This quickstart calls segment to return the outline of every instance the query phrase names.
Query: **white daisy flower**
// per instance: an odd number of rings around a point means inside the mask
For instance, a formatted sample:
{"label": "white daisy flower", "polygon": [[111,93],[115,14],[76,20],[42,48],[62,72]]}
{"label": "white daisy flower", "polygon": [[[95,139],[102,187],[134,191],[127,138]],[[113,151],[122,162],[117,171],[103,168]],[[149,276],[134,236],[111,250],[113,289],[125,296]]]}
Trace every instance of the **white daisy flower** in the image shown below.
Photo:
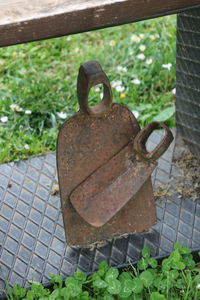
{"label": "white daisy flower", "polygon": [[140,51],[145,51],[146,47],[145,45],[140,45],[139,47]]}
{"label": "white daisy flower", "polygon": [[116,45],[116,41],[112,40],[111,40],[109,44],[112,48],[113,47]]}
{"label": "white daisy flower", "polygon": [[18,106],[20,105],[15,104],[11,104],[10,107],[12,111],[20,112],[24,110],[20,107]]}
{"label": "white daisy flower", "polygon": [[176,93],[176,89],[175,87],[172,91],[172,94],[175,95]]}
{"label": "white daisy flower", "polygon": [[120,80],[116,81],[111,82],[111,86],[112,88],[116,88],[117,86],[121,86],[122,85],[122,81]]}
{"label": "white daisy flower", "polygon": [[64,119],[66,119],[67,115],[67,113],[62,112],[58,112],[57,114],[59,118]]}
{"label": "white daisy flower", "polygon": [[128,69],[126,67],[118,66],[117,65],[117,70],[120,72],[127,72]]}
{"label": "white daisy flower", "polygon": [[172,64],[170,63],[166,64],[162,64],[162,66],[165,70],[166,69],[170,70],[172,66]]}
{"label": "white daisy flower", "polygon": [[134,43],[139,43],[141,39],[141,38],[136,35],[132,35],[131,37],[131,41],[136,42]]}
{"label": "white daisy flower", "polygon": [[100,92],[100,88],[98,87],[96,87],[95,90],[96,92]]}
{"label": "white daisy flower", "polygon": [[151,35],[148,37],[152,40],[156,40],[155,39],[160,37],[159,34],[153,34],[155,35]]}
{"label": "white daisy flower", "polygon": [[29,114],[27,115],[32,114],[32,111],[30,110],[25,110],[25,114]]}
{"label": "white daisy flower", "polygon": [[145,55],[142,53],[140,54],[138,54],[137,57],[138,59],[143,60],[145,59]]}
{"label": "white daisy flower", "polygon": [[138,85],[142,82],[137,78],[136,78],[131,81],[131,82],[135,84],[136,85]]}
{"label": "white daisy flower", "polygon": [[120,86],[116,86],[116,88],[115,88],[117,92],[123,92],[125,88],[126,87]]}
{"label": "white daisy flower", "polygon": [[24,149],[29,150],[30,148],[31,147],[27,144],[25,144],[24,147]]}
{"label": "white daisy flower", "polygon": [[146,60],[146,64],[148,65],[152,64],[153,61],[152,58],[150,58]]}
{"label": "white daisy flower", "polygon": [[132,110],[132,112],[136,119],[137,118],[139,117],[139,112],[134,110]]}
{"label": "white daisy flower", "polygon": [[139,37],[142,39],[146,38],[144,37],[146,36],[142,33],[138,35],[140,36]]}
{"label": "white daisy flower", "polygon": [[0,120],[2,123],[6,123],[8,121],[8,117],[6,116],[4,116],[0,118]]}

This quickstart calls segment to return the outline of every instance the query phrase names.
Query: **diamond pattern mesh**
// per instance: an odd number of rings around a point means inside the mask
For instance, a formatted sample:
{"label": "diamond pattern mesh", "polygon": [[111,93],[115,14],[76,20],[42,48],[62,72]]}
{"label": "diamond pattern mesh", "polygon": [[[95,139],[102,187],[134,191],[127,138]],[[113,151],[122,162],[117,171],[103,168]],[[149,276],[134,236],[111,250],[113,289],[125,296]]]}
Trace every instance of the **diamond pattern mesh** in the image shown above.
{"label": "diamond pattern mesh", "polygon": [[177,66],[176,73],[177,71],[176,108],[177,112],[176,114],[177,130],[188,144],[193,152],[200,157],[200,82],[200,58],[199,54],[200,48],[200,8],[196,9],[188,10],[187,11],[178,15],[177,22]]}
{"label": "diamond pattern mesh", "polygon": [[[59,197],[51,194],[57,180],[55,154],[49,154],[16,163],[11,163],[0,165],[0,272],[0,288],[4,287],[4,279],[12,286],[17,283],[28,288],[30,280],[42,281],[45,285],[49,283],[49,273],[58,273],[65,277],[71,275],[77,269],[87,272],[94,271],[100,261],[105,260],[112,266],[118,266],[130,261],[136,261],[140,256],[141,249],[146,245],[150,247],[153,256],[162,255],[171,251],[175,241],[181,241],[186,246],[193,248],[200,248],[200,199],[194,202],[188,198],[180,199],[176,192],[171,196],[156,200],[157,214],[157,224],[146,233],[140,234],[135,234],[108,242],[102,247],[95,247],[92,251],[87,249],[79,249],[75,247],[68,247],[65,238]],[[179,171],[172,163],[174,147],[174,142],[158,162],[158,166],[152,176],[154,188],[166,183],[170,177],[175,177]],[[148,146],[149,150],[156,146],[162,132],[153,132]],[[179,145],[175,145],[175,152],[179,150]]]}

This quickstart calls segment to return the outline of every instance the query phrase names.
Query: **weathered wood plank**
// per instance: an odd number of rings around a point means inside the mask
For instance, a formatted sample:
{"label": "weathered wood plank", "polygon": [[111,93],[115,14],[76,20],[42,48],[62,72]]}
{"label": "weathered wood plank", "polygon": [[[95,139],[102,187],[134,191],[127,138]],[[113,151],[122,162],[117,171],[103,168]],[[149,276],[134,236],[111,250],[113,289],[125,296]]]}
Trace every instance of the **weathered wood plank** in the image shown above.
{"label": "weathered wood plank", "polygon": [[43,39],[92,30],[131,22],[154,17],[160,15],[169,14],[176,11],[195,6],[200,5],[200,0],[168,0],[164,1],[160,0],[37,0],[33,1],[27,0],[0,0],[0,46],[4,46]]}

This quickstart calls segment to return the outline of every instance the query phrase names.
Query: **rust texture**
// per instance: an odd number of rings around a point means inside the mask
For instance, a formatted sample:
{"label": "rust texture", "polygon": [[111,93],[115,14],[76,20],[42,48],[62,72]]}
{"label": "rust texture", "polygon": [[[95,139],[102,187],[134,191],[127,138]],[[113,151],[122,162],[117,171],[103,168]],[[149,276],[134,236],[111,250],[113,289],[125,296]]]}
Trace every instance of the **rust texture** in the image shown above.
{"label": "rust texture", "polygon": [[[57,165],[63,216],[67,241],[69,245],[84,246],[125,234],[146,231],[156,222],[156,216],[152,186],[150,176],[156,165],[156,159],[166,150],[173,138],[167,127],[161,123],[153,122],[141,130],[136,119],[128,109],[117,103],[112,103],[112,95],[109,81],[97,61],[92,61],[80,66],[77,87],[80,111],[64,123],[60,129],[57,144]],[[164,127],[166,134],[164,138],[151,154],[146,151],[145,143],[152,131],[159,126]],[[101,82],[104,86],[104,96],[102,101],[94,107],[88,107],[88,95],[91,87]]]}
{"label": "rust texture", "polygon": [[71,202],[79,214],[90,224],[96,227],[102,226],[112,218],[132,197],[136,195],[145,182],[150,176],[156,164],[150,164],[143,162],[141,163],[134,159],[132,146],[130,144],[126,147],[96,171],[73,191],[70,197]]}

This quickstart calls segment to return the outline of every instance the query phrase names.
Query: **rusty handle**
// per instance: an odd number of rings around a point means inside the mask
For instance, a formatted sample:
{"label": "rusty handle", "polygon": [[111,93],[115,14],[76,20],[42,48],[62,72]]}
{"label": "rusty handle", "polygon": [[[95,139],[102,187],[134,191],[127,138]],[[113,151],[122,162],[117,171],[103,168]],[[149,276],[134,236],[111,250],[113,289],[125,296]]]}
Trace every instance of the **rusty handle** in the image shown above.
{"label": "rusty handle", "polygon": [[[100,117],[109,112],[112,104],[112,94],[109,80],[108,78],[97,61],[90,61],[83,64],[81,65],[79,69],[78,79],[77,84],[77,93],[80,109],[80,111],[86,114],[96,117]],[[90,88],[98,84],[103,84],[103,98],[101,102],[96,105],[92,107],[89,107],[88,102],[88,97]]]}
{"label": "rusty handle", "polygon": [[[173,140],[173,136],[171,131],[164,123],[158,122],[150,122],[152,123],[148,124],[139,132],[134,140],[134,149],[140,157],[146,160],[153,159],[151,160],[156,160],[166,151],[170,144]],[[149,152],[146,149],[146,143],[149,137],[154,130],[159,128],[159,127],[163,128],[165,131],[165,136],[155,148],[153,151]]]}

